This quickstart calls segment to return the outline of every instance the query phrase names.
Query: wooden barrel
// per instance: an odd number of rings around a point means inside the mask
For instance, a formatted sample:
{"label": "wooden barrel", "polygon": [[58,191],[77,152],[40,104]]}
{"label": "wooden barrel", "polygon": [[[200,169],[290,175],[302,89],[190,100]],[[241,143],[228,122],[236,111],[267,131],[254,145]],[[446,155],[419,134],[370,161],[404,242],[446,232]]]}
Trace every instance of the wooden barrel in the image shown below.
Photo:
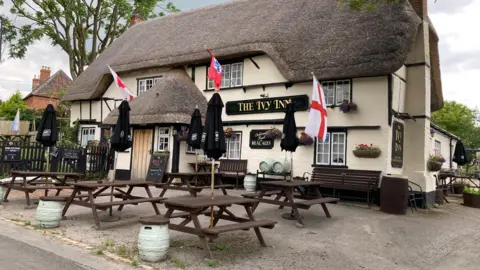
{"label": "wooden barrel", "polygon": [[409,194],[408,183],[408,179],[403,177],[387,176],[383,176],[381,184],[380,195],[380,202],[381,206],[380,210],[385,213],[401,215],[405,215],[408,207],[408,198]]}
{"label": "wooden barrel", "polygon": [[275,161],[273,165],[272,164],[272,169],[274,173],[280,174],[290,172],[291,168],[291,164],[290,161],[286,160],[282,161]]}
{"label": "wooden barrel", "polygon": [[274,160],[270,158],[267,158],[265,159],[259,163],[259,170],[262,172],[266,172],[264,173],[270,172],[272,171],[272,167],[275,161]]}

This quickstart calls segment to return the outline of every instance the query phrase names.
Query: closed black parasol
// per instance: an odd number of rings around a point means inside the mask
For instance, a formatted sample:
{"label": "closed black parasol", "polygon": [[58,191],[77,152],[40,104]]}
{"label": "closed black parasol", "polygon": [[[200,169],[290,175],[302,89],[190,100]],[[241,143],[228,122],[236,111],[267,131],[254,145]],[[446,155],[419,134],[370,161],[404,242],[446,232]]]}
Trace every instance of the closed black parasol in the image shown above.
{"label": "closed black parasol", "polygon": [[283,130],[282,137],[280,147],[281,145],[281,149],[287,151],[291,152],[295,152],[299,144],[299,140],[297,136],[297,129],[294,114],[295,110],[294,112],[293,103],[292,105],[291,103],[287,105],[285,119],[284,117]]}
{"label": "closed black parasol", "polygon": [[47,147],[55,145],[58,139],[57,125],[56,120],[56,112],[52,104],[48,104],[45,110],[40,123],[36,138],[36,141]]}
{"label": "closed black parasol", "polygon": [[453,159],[453,161],[457,163],[457,165],[461,166],[466,164],[469,162],[467,153],[466,152],[465,148],[462,142],[459,139],[456,144]]}
{"label": "closed black parasol", "polygon": [[120,105],[118,109],[119,109],[119,115],[112,135],[110,140],[112,149],[116,151],[124,151],[132,146],[132,137],[130,131],[130,125],[129,116],[130,108],[128,103],[125,99]]}
{"label": "closed black parasol", "polygon": [[189,145],[194,149],[200,149],[201,145],[201,139],[203,130],[200,111],[197,107],[194,111],[191,118],[188,134],[188,138],[187,143]]}
{"label": "closed black parasol", "polygon": [[214,93],[211,99],[209,100],[207,110],[205,126],[202,135],[201,143],[201,147],[209,158],[217,160],[226,152],[225,138],[222,121],[222,112],[224,105],[222,99],[218,93]]}

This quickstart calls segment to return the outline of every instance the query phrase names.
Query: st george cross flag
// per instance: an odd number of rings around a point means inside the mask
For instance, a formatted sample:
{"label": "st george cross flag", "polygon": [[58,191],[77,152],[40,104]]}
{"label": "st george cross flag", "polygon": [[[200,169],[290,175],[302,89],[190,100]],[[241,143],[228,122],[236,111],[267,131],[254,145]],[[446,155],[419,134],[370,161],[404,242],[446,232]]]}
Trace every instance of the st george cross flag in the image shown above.
{"label": "st george cross flag", "polygon": [[13,132],[19,133],[20,131],[20,113],[18,108],[17,111],[17,112],[13,122],[12,121],[11,130]]}
{"label": "st george cross flag", "polygon": [[131,100],[135,97],[133,94],[127,87],[120,78],[110,66],[108,64],[108,67],[114,79],[116,86],[124,91],[124,99],[127,100]]}
{"label": "st george cross flag", "polygon": [[212,53],[211,58],[211,62],[210,67],[208,73],[208,79],[209,79],[213,80],[215,87],[215,89],[220,90],[220,88],[222,80],[222,68],[220,64],[216,58],[215,58]]}
{"label": "st george cross flag", "polygon": [[323,141],[326,139],[327,131],[327,112],[324,93],[319,82],[314,75],[313,77],[313,91],[311,101],[312,99],[311,107],[309,113],[305,130],[305,133],[313,137],[317,137]]}

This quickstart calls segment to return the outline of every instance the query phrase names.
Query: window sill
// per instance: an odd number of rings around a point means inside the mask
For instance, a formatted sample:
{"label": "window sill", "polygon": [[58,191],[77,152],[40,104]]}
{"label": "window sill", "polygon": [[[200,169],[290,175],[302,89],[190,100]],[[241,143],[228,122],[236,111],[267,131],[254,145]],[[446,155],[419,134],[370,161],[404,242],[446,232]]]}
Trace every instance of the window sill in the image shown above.
{"label": "window sill", "polygon": [[321,168],[341,168],[348,169],[348,166],[344,165],[324,165],[316,164],[312,164],[311,168],[312,167]]}

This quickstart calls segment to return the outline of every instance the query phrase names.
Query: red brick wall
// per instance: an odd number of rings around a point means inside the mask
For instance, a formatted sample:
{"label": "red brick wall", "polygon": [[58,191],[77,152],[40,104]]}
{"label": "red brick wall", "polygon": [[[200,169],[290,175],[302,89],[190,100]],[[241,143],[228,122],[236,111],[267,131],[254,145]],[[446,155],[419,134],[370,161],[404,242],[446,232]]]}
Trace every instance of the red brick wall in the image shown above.
{"label": "red brick wall", "polygon": [[55,108],[57,106],[58,100],[56,99],[52,99],[44,97],[36,96],[31,96],[25,100],[24,101],[27,107],[33,109],[37,110],[41,109],[45,109],[47,105],[51,103]]}

